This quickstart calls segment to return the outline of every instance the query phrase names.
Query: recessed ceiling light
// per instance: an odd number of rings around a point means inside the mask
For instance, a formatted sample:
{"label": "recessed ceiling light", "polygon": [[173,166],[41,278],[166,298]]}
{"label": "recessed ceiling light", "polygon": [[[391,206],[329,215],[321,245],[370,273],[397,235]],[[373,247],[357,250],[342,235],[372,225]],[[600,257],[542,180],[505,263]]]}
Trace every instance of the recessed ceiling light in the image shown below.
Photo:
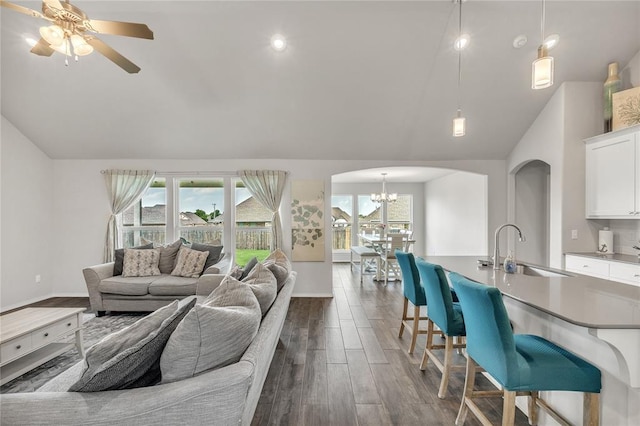
{"label": "recessed ceiling light", "polygon": [[545,38],[544,43],[548,51],[554,48],[558,44],[559,40],[559,35],[557,34],[552,34]]}
{"label": "recessed ceiling light", "polygon": [[37,41],[33,38],[29,37],[25,37],[25,41],[29,46],[34,47],[37,43]]}
{"label": "recessed ceiling light", "polygon": [[287,45],[286,40],[283,35],[278,34],[276,34],[271,37],[271,45],[273,49],[277,51],[281,51],[285,50]]}
{"label": "recessed ceiling light", "polygon": [[518,49],[526,45],[526,44],[528,40],[526,36],[521,34],[521,35],[516,36],[513,41],[513,47]]}
{"label": "recessed ceiling light", "polygon": [[467,34],[463,34],[456,38],[456,39],[454,43],[454,49],[457,50],[464,50],[468,45],[470,41],[470,36]]}

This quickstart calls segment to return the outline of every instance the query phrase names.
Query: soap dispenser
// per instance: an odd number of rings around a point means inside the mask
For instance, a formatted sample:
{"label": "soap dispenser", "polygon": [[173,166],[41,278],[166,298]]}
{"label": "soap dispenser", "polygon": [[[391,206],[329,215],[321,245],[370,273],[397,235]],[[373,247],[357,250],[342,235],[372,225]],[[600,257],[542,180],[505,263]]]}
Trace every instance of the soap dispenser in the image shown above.
{"label": "soap dispenser", "polygon": [[503,265],[506,273],[515,273],[516,269],[516,263],[514,259],[512,251],[509,251],[507,256],[504,261]]}

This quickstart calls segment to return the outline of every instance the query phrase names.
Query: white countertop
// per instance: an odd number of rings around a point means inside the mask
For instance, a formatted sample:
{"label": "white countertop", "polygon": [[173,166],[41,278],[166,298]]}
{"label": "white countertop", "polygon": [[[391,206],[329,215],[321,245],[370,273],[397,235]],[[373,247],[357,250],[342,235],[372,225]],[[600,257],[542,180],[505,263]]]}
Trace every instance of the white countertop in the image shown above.
{"label": "white countertop", "polygon": [[474,281],[496,287],[506,296],[574,324],[595,329],[640,329],[640,287],[563,271],[558,271],[572,275],[567,277],[538,277],[519,274],[508,274],[501,270],[495,270],[490,267],[480,267],[476,261],[482,257],[468,256],[426,256],[424,260],[442,265],[444,269],[458,273]]}
{"label": "white countertop", "polygon": [[615,254],[603,254],[596,252],[567,252],[566,255],[572,255],[611,261],[635,264],[640,264],[640,259],[637,255]]}

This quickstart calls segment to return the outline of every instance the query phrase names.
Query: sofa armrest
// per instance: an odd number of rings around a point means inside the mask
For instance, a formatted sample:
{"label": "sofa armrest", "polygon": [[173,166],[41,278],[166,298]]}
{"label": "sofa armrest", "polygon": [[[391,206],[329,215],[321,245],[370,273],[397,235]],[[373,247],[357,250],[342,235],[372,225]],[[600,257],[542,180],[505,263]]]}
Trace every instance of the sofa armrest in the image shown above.
{"label": "sofa armrest", "polygon": [[197,284],[196,295],[201,296],[207,296],[220,285],[222,281],[226,275],[220,274],[207,274],[199,277]]}
{"label": "sofa armrest", "polygon": [[134,389],[99,392],[43,392],[4,394],[0,400],[0,407],[2,414],[2,424],[21,425],[50,425],[54,424],[77,425],[101,425],[134,424],[138,426],[167,424],[196,425],[209,424],[213,421],[221,425],[235,425],[239,424],[245,404],[245,400],[253,372],[253,365],[243,361],[187,379],[171,383]]}
{"label": "sofa armrest", "polygon": [[103,311],[102,295],[99,291],[98,286],[102,280],[113,276],[114,262],[107,263],[91,266],[83,269],[83,274],[88,291],[92,310],[97,311]]}

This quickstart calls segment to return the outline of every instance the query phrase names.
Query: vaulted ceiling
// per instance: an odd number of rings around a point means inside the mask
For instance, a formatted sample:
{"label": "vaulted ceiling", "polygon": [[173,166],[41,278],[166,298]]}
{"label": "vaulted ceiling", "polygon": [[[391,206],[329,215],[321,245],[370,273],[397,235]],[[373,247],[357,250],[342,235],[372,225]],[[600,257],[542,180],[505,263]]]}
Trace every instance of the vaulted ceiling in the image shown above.
{"label": "vaulted ceiling", "polygon": [[[96,1],[72,1],[92,18],[145,23],[155,32],[155,41],[105,35],[99,37],[142,68],[140,74],[127,74],[96,52],[66,66],[62,54],[47,58],[31,54],[24,37],[38,38],[38,29],[45,22],[1,7],[1,113],[52,159],[141,158],[178,159],[199,158],[370,159],[416,160],[505,159],[562,81],[604,81],[608,62],[627,63],[640,49],[640,1],[547,1],[546,33],[560,34],[560,44],[552,51],[556,64],[556,85],[536,92],[530,89],[531,64],[540,40],[540,1],[496,1],[468,0],[463,7],[463,30],[471,35],[471,44],[462,57],[461,105],[467,120],[467,136],[453,139],[450,125],[457,108],[457,53],[451,46],[457,34],[457,6],[451,1]],[[275,32],[287,37],[288,49],[276,53],[268,43]],[[530,40],[523,48],[515,49],[511,43],[521,33]],[[40,2],[14,2],[38,10]]]}

